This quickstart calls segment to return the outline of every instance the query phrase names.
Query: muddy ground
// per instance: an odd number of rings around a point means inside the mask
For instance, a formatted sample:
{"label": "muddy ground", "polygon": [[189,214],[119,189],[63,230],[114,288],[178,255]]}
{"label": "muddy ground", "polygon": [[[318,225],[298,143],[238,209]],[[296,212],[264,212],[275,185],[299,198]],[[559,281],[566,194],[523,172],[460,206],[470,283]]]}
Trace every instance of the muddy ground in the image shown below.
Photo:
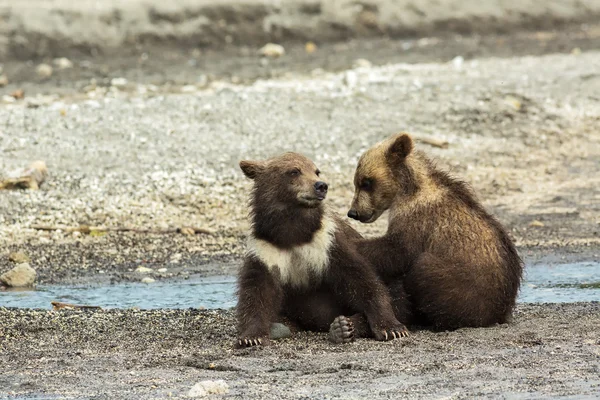
{"label": "muddy ground", "polygon": [[45,398],[136,399],[178,398],[186,396],[190,388],[198,381],[224,379],[229,387],[228,394],[212,397],[271,399],[365,399],[432,398],[443,399],[480,398],[596,398],[600,390],[600,302],[557,305],[523,305],[519,307],[512,324],[483,329],[468,329],[439,333],[416,331],[409,338],[385,343],[362,339],[345,346],[329,345],[324,334],[302,333],[266,348],[233,351],[235,321],[231,311],[164,310],[154,311],[117,310],[94,312],[15,310],[0,309],[0,360],[2,367],[0,378],[0,394],[11,396],[45,394]]}
{"label": "muddy ground", "polygon": [[[590,25],[557,32],[518,32],[505,36],[431,38],[420,41],[362,41],[321,47],[309,56],[302,46],[290,48],[286,57],[265,63],[248,50],[231,50],[231,54],[172,52],[173,60],[153,61],[153,51],[112,59],[74,59],[74,68],[56,72],[45,82],[33,76],[39,60],[5,62],[11,80],[2,96],[25,87],[25,99],[0,105],[0,176],[38,158],[47,161],[51,176],[40,191],[0,192],[0,272],[10,268],[9,252],[25,251],[43,283],[100,282],[139,279],[132,271],[140,265],[169,269],[164,279],[192,274],[234,273],[243,251],[248,186],[237,166],[239,159],[265,157],[293,149],[314,158],[330,185],[329,203],[344,215],[352,197],[352,173],[359,154],[377,141],[400,130],[448,142],[447,149],[418,143],[447,169],[469,181],[485,205],[508,227],[527,263],[557,264],[563,261],[598,261],[600,252],[600,27]],[[46,393],[72,398],[158,398],[184,395],[195,382],[205,379],[226,379],[233,397],[294,398],[502,397],[533,398],[548,396],[592,397],[599,391],[598,303],[559,305],[521,305],[512,325],[447,333],[417,332],[408,340],[384,344],[362,340],[346,348],[327,345],[324,336],[305,333],[268,349],[233,352],[234,323],[231,311],[108,311],[89,313],[0,309],[0,395]],[[153,227],[194,226],[210,228],[214,234],[197,236],[117,233],[87,235],[37,231],[35,224]],[[385,218],[370,226],[353,224],[366,235],[380,234],[385,228]],[[369,59],[354,69],[349,69],[357,58]]]}

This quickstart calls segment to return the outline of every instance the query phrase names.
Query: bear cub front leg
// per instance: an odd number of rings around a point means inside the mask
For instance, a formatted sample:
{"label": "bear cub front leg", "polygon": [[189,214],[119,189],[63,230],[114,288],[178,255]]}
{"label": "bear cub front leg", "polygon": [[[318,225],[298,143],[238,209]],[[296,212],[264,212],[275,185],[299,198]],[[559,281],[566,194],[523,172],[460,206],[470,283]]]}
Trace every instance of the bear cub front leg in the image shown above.
{"label": "bear cub front leg", "polygon": [[282,299],[281,289],[275,279],[264,264],[258,260],[249,256],[245,260],[239,275],[237,314],[239,336],[235,346],[239,348],[270,344],[270,328],[280,310]]}

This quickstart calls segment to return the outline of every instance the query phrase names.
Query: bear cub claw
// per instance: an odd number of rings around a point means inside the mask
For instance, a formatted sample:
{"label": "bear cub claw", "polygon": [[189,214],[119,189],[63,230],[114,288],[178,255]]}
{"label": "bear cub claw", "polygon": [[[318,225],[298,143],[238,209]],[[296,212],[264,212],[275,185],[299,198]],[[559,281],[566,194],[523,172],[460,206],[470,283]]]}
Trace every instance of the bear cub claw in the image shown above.
{"label": "bear cub claw", "polygon": [[267,339],[263,338],[240,338],[237,344],[239,348],[252,347],[253,347],[261,345],[267,345],[269,344]]}
{"label": "bear cub claw", "polygon": [[409,333],[408,329],[403,325],[392,329],[385,329],[381,331],[375,335],[377,340],[383,341],[387,341],[401,338],[402,337],[408,337]]}
{"label": "bear cub claw", "polygon": [[344,343],[348,343],[354,340],[354,325],[350,319],[342,315],[335,318],[333,322],[331,323],[329,333],[329,339],[332,343],[339,344]]}

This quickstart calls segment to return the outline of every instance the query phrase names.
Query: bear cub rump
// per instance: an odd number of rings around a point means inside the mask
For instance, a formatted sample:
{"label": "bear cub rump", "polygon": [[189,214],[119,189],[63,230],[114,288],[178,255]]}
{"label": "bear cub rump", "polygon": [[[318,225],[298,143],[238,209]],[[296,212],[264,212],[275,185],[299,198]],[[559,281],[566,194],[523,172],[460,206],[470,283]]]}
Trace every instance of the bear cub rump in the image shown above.
{"label": "bear cub rump", "polygon": [[[297,153],[286,153],[281,156],[262,161],[240,161],[240,167],[246,176],[254,181],[250,201],[251,232],[248,242],[248,250],[239,273],[237,314],[239,335],[237,345],[241,347],[268,344],[271,324],[282,318],[303,329],[326,332],[337,316],[357,313],[364,315],[371,335],[380,341],[407,335],[407,329],[396,318],[387,289],[377,276],[374,269],[355,249],[352,240],[360,237],[351,227],[327,209],[324,203],[329,186],[319,178],[319,171],[311,160]],[[354,334],[351,324],[342,326],[339,341],[350,341]]]}

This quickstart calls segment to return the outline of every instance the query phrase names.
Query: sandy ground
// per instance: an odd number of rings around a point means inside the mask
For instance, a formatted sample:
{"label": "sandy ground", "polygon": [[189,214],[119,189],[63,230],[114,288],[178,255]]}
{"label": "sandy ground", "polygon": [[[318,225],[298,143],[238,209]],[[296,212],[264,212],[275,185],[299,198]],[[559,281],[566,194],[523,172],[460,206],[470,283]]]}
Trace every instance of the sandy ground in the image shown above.
{"label": "sandy ground", "polygon": [[55,395],[68,399],[148,399],[184,397],[197,381],[223,379],[229,386],[229,394],[211,397],[270,399],[365,399],[432,398],[440,399],[489,398],[537,399],[561,397],[583,399],[596,399],[600,389],[600,303],[519,306],[513,323],[485,329],[463,329],[453,332],[435,333],[420,330],[407,339],[384,343],[363,339],[345,346],[329,345],[324,334],[303,333],[267,348],[233,351],[234,319],[230,311],[143,311],[63,312],[0,309],[0,360],[2,367],[0,378],[0,395]]}

